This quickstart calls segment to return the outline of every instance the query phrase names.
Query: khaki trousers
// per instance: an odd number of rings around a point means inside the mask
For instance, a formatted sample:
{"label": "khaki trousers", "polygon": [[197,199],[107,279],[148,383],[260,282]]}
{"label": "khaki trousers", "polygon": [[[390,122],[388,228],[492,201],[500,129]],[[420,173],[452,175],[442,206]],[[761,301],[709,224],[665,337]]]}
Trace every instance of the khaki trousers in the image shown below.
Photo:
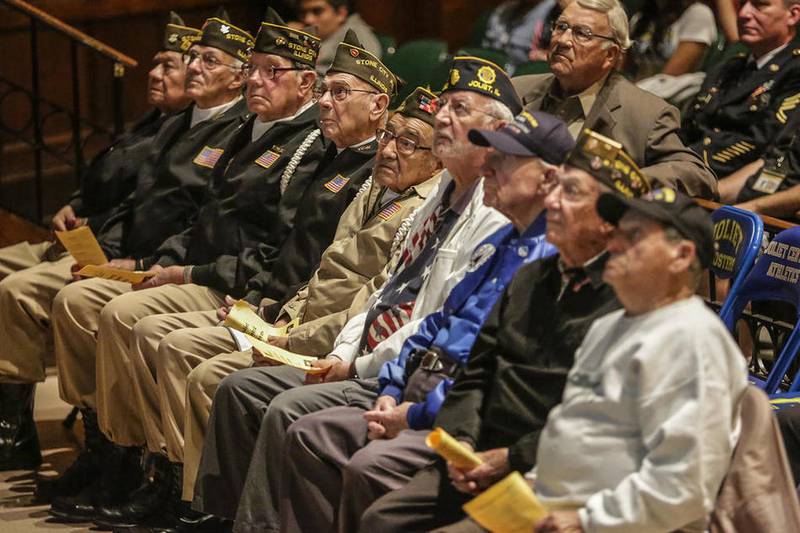
{"label": "khaki trousers", "polygon": [[45,260],[47,250],[54,244],[50,242],[45,242],[34,244],[26,242],[22,242],[17,244],[6,247],[0,249],[0,279],[1,279],[12,273],[17,272],[35,266]]}
{"label": "khaki trousers", "polygon": [[113,441],[124,446],[136,446],[145,444],[143,424],[136,401],[140,382],[147,387],[144,368],[150,368],[138,358],[135,365],[132,356],[133,327],[140,319],[154,315],[213,310],[222,304],[223,296],[211,289],[192,284],[186,285],[170,285],[139,291],[131,291],[129,284],[99,280],[86,280],[62,291],[56,299],[54,326],[59,371],[63,369],[62,398],[73,405],[83,405],[97,410],[100,429]]}
{"label": "khaki trousers", "polygon": [[91,278],[69,284],[58,293],[53,303],[53,320],[54,351],[58,369],[60,397],[66,402],[74,406],[96,408],[95,357],[99,315],[104,306],[115,297],[130,291],[130,284],[116,281]]}
{"label": "khaki trousers", "polygon": [[150,451],[157,453],[166,451],[171,461],[181,462],[183,453],[183,435],[186,386],[186,375],[201,362],[220,352],[235,348],[232,338],[227,329],[213,326],[217,322],[216,311],[156,315],[144,318],[134,326],[131,347],[131,359],[136,376],[136,393],[147,446]]}
{"label": "khaki trousers", "polygon": [[45,380],[45,358],[51,352],[52,340],[50,328],[52,303],[57,292],[71,280],[71,267],[74,262],[71,256],[62,254],[54,261],[43,260],[45,246],[23,243],[0,250],[0,271],[4,273],[0,286],[0,338],[4,344],[0,352],[0,382],[32,383]]}

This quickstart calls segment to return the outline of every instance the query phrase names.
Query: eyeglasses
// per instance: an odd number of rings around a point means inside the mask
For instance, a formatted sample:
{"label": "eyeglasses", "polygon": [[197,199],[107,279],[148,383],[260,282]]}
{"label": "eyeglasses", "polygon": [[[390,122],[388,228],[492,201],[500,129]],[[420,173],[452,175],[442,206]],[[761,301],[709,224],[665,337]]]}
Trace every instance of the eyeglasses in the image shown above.
{"label": "eyeglasses", "polygon": [[333,100],[338,101],[345,101],[353,92],[372,94],[380,94],[374,91],[353,89],[343,85],[337,85],[332,87],[320,86],[315,87],[313,94],[314,98],[319,102],[326,93],[330,92]]}
{"label": "eyeglasses", "polygon": [[245,63],[242,67],[243,74],[248,77],[254,73],[257,73],[262,80],[274,80],[277,72],[286,71],[296,71],[301,69],[293,67],[276,67],[271,65],[265,66],[260,66],[249,63]]}
{"label": "eyeglasses", "polygon": [[474,112],[478,112],[491,117],[497,118],[494,114],[475,107],[473,107],[459,100],[453,100],[447,97],[439,97],[433,101],[436,115],[439,115],[445,108],[449,106],[450,112],[459,118],[465,118],[469,116]]}
{"label": "eyeglasses", "polygon": [[395,139],[397,150],[400,154],[408,156],[412,154],[417,150],[431,150],[431,147],[419,146],[416,141],[404,136],[399,136],[392,132],[382,128],[378,128],[376,131],[376,137],[378,142],[381,146],[385,146],[394,139]]}
{"label": "eyeglasses", "polygon": [[192,64],[196,59],[200,59],[204,68],[209,71],[214,70],[220,66],[223,66],[234,69],[239,69],[240,67],[234,64],[224,63],[218,59],[212,54],[208,52],[202,54],[195,51],[190,51],[182,56],[184,63],[188,66]]}
{"label": "eyeglasses", "polygon": [[554,37],[558,36],[569,30],[572,30],[572,34],[575,41],[582,44],[586,44],[594,38],[602,39],[617,43],[617,41],[614,37],[596,34],[593,33],[591,29],[585,26],[574,26],[563,20],[559,20],[552,23],[552,33]]}

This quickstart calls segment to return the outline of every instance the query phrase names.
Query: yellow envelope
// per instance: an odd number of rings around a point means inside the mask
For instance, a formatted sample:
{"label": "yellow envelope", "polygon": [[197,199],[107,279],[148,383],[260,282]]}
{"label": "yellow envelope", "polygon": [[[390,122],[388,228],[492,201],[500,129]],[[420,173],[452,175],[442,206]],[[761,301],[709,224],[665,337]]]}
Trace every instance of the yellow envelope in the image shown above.
{"label": "yellow envelope", "polygon": [[140,271],[131,271],[109,267],[103,267],[95,265],[85,265],[77,274],[86,277],[94,277],[131,283],[136,284],[140,283],[154,275],[153,273]]}
{"label": "yellow envelope", "polygon": [[76,229],[68,231],[56,231],[55,234],[64,247],[72,256],[78,264],[82,266],[93,265],[100,265],[108,262],[106,257],[89,226],[82,226]]}
{"label": "yellow envelope", "polygon": [[426,444],[444,458],[449,461],[455,466],[462,469],[473,468],[478,466],[483,463],[480,458],[475,454],[456,440],[442,428],[435,428],[430,432],[426,438]]}
{"label": "yellow envelope", "polygon": [[497,533],[531,533],[535,524],[547,516],[548,512],[523,477],[519,472],[513,472],[463,506],[464,511],[484,528]]}
{"label": "yellow envelope", "polygon": [[267,323],[256,314],[245,300],[239,300],[233,305],[222,325],[235,329],[264,342],[268,342],[268,337],[283,337],[287,336],[289,331],[297,324],[296,320],[282,327],[276,327]]}

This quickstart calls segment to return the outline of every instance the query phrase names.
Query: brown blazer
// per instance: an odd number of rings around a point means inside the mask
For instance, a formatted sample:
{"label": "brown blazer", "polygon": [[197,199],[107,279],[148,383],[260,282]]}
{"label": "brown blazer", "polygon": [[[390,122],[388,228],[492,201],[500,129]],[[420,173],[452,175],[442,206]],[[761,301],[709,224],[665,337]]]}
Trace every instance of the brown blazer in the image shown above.
{"label": "brown blazer", "polygon": [[[601,89],[585,122],[585,126],[621,143],[647,176],[667,186],[682,190],[695,197],[717,198],[717,178],[696,153],[684,145],[678,135],[680,124],[680,113],[676,108],[660,98],[635,86],[618,73],[612,72]],[[540,110],[544,98],[555,81],[554,74],[539,74],[512,78],[512,83],[521,97],[526,110]]]}
{"label": "brown blazer", "polygon": [[709,529],[710,533],[753,533],[800,532],[800,507],[793,478],[785,452],[782,437],[771,407],[765,394],[754,386],[749,386],[742,397],[741,406],[742,432],[733,454],[730,468],[722,484],[712,515]]}

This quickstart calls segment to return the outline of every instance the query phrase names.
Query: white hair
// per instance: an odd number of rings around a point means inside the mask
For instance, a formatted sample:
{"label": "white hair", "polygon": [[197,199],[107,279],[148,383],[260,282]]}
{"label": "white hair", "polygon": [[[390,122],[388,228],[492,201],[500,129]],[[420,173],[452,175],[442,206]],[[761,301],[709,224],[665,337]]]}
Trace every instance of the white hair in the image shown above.
{"label": "white hair", "polygon": [[629,34],[628,16],[624,8],[618,0],[575,0],[580,7],[600,12],[606,15],[614,38],[623,51],[628,50],[631,45]]}
{"label": "white hair", "polygon": [[497,119],[509,122],[513,120],[514,116],[512,112],[507,105],[495,99],[491,99],[488,108],[490,113]]}

